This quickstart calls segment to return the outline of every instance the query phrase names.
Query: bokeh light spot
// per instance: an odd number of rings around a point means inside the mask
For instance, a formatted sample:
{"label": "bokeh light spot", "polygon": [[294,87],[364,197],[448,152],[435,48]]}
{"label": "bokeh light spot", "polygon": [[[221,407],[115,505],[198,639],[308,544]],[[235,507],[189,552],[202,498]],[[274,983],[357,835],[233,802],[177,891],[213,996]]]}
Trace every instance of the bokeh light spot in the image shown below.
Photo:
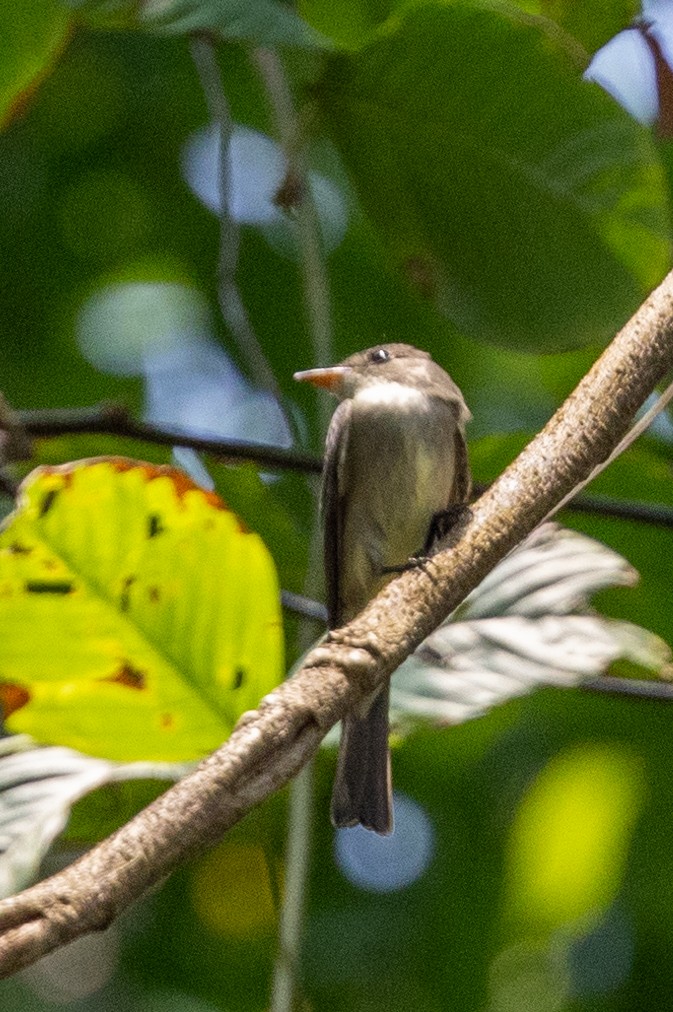
{"label": "bokeh light spot", "polygon": [[509,850],[508,891],[510,913],[534,928],[549,929],[597,917],[613,899],[621,883],[631,831],[641,805],[642,777],[638,760],[622,747],[604,744],[592,744],[564,752],[551,761],[534,782],[522,802],[514,823]]}
{"label": "bokeh light spot", "polygon": [[[229,147],[231,176],[230,181],[229,208],[234,221],[257,227],[276,251],[287,257],[297,257],[298,251],[294,219],[278,206],[276,198],[285,178],[288,163],[278,143],[260,132],[237,125],[233,131]],[[221,205],[220,188],[220,139],[218,130],[211,126],[194,134],[187,143],[183,155],[183,175],[195,195],[214,213],[219,213]],[[308,179],[326,252],[330,252],[342,242],[348,222],[348,210],[345,198],[335,183],[322,174],[310,170]]]}
{"label": "bokeh light spot", "polygon": [[110,285],[96,291],[82,306],[77,323],[77,334],[81,351],[90,363],[102,371],[118,375],[140,375],[144,373],[147,356],[180,345],[186,338],[210,332],[211,327],[209,306],[204,296],[196,289],[183,285],[167,283],[136,282]]}
{"label": "bokeh light spot", "polygon": [[119,941],[117,929],[113,926],[105,932],[85,935],[65,946],[55,950],[22,973],[23,979],[37,996],[50,1005],[62,1005],[78,1002],[97,993],[109,983],[118,969],[119,957]]}
{"label": "bokeh light spot", "polygon": [[648,45],[641,32],[633,28],[619,33],[595,54],[585,73],[585,78],[598,84],[618,101],[632,116],[641,122],[651,124],[656,120],[658,113],[658,100],[654,61]]}
{"label": "bokeh light spot", "polygon": [[275,931],[277,920],[266,855],[260,846],[251,844],[226,844],[212,851],[199,863],[192,880],[192,892],[194,907],[198,917],[211,931],[236,939],[244,939]]}
{"label": "bokeh light spot", "polygon": [[347,879],[360,888],[379,893],[393,892],[409,887],[422,876],[430,865],[435,847],[435,834],[433,825],[423,808],[405,795],[395,791],[394,798],[395,830],[390,836],[381,836],[360,827],[338,830],[335,836],[334,846],[336,863]]}

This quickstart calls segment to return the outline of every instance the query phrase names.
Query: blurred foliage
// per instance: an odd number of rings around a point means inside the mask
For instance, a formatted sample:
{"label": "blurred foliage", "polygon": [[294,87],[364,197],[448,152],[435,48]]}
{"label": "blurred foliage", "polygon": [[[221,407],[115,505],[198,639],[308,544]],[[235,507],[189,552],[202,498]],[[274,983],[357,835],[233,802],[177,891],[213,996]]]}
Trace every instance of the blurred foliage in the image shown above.
{"label": "blurred foliage", "polygon": [[643,131],[602,92],[582,83],[562,37],[551,46],[545,22],[535,23],[489,6],[457,3],[423,6],[408,13],[356,56],[333,58],[319,91],[320,102],[353,174],[364,204],[388,241],[398,265],[464,333],[510,347],[546,351],[605,339],[638,299],[664,271],[669,255],[668,226],[661,168]]}
{"label": "blurred foliage", "polygon": [[[212,309],[208,335],[241,367],[244,358],[217,313],[218,220],[191,194],[180,170],[187,141],[207,120],[206,104],[183,32],[189,25],[216,29],[224,89],[236,123],[274,134],[270,104],[250,57],[250,46],[278,41],[304,126],[314,134],[307,158],[343,193],[350,213],[345,238],[328,259],[335,359],[388,338],[426,346],[457,379],[475,416],[471,431],[475,479],[492,479],[547,417],[670,264],[670,152],[596,88],[580,82],[587,54],[630,21],[632,3],[523,2],[516,4],[394,0],[299,0],[299,4],[249,0],[242,32],[226,26],[242,5],[167,1],[141,24],[136,0],[14,1],[0,11],[0,309],[0,386],[15,408],[79,407],[107,398],[141,411],[147,406],[147,386],[139,368],[103,372],[86,357],[79,326],[88,300],[106,286],[129,282],[182,284],[199,293]],[[302,973],[306,1009],[337,1010],[658,1011],[673,1005],[669,958],[673,943],[673,770],[670,711],[663,705],[549,689],[462,727],[417,733],[395,752],[395,786],[422,804],[435,829],[435,855],[426,873],[407,889],[376,895],[349,884],[333,859],[333,833],[326,816],[334,758],[327,751],[318,759],[314,854]],[[198,1012],[266,1009],[275,948],[287,811],[281,795],[248,817],[219,848],[175,876],[113,929],[0,985],[0,1006],[36,1012],[54,1008]],[[249,223],[241,227],[238,279],[245,308],[307,446],[317,451],[323,438],[312,392],[292,385],[292,371],[317,364],[304,312],[300,268]],[[216,487],[271,549],[284,587],[301,591],[314,521],[314,484],[296,475],[262,481],[248,469],[215,466]],[[664,529],[565,511],[562,519],[619,550],[641,573],[640,587],[602,592],[601,611],[637,622],[673,643],[670,585],[671,533]],[[671,435],[650,435],[598,480],[592,493],[671,505]],[[71,827],[71,847],[114,826],[138,801],[137,792],[110,788],[79,803]],[[37,460],[46,464],[109,451],[165,463],[169,454],[114,439],[78,436],[38,442]]]}

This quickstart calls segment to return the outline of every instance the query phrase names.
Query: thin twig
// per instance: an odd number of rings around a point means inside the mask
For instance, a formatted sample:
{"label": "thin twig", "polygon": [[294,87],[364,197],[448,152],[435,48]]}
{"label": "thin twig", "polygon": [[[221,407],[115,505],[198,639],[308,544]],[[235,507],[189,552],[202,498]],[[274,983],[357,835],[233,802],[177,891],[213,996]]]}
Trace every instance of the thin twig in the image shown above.
{"label": "thin twig", "polygon": [[576,488],[568,492],[562,501],[554,506],[545,519],[549,519],[562,509],[571,501],[592,481],[623,453],[647,429],[673,398],[673,383],[669,383],[666,389],[657,399],[653,406],[635,422],[606,459],[598,464],[589,475],[580,482]]}
{"label": "thin twig", "polygon": [[620,520],[626,520],[669,529],[673,529],[673,508],[660,504],[613,500],[606,497],[592,496],[579,496],[569,501],[563,508],[564,513],[570,512],[597,515]]}
{"label": "thin twig", "polygon": [[[272,108],[277,132],[286,158],[286,189],[291,196],[291,209],[295,212],[302,272],[302,284],[308,327],[315,364],[332,362],[332,351],[329,286],[320,233],[318,216],[309,180],[305,147],[289,84],[281,58],[274,50],[259,48],[254,51],[254,58]],[[311,847],[311,818],[313,806],[313,766],[309,762],[291,786],[288,838],[286,852],[286,886],[279,932],[279,952],[275,966],[271,1000],[271,1012],[293,1012],[299,990],[299,973]],[[316,513],[312,534],[305,588],[310,595],[322,589],[321,560],[322,556],[320,524]],[[300,631],[300,652],[305,651],[313,637],[313,631],[307,624]],[[319,401],[321,428],[326,428],[330,407],[323,401]]]}
{"label": "thin twig", "polygon": [[673,684],[662,681],[630,679],[604,675],[590,679],[577,686],[584,691],[593,693],[617,695],[660,702],[673,702]]}
{"label": "thin twig", "polygon": [[311,598],[285,590],[281,591],[281,604],[288,610],[292,611],[302,617],[320,625],[326,628],[327,620],[327,610],[325,605]]}
{"label": "thin twig", "polygon": [[308,173],[306,140],[295,107],[288,79],[280,55],[275,50],[260,47],[254,50],[253,57],[272,107],[276,129],[287,161],[286,180],[292,181],[295,198],[293,203],[299,231],[299,244],[304,276],[304,288],[309,326],[316,363],[329,364],[332,356],[329,286],[322,246],[319,220]]}
{"label": "thin twig", "polygon": [[286,850],[284,894],[279,927],[279,950],[274,971],[270,1008],[270,1012],[285,1012],[294,1008],[299,987],[299,974],[308,877],[310,868],[314,783],[314,763],[309,761],[294,780],[291,787],[288,820],[289,829]]}
{"label": "thin twig", "polygon": [[320,473],[322,466],[321,459],[311,454],[260,444],[195,436],[175,429],[153,425],[135,420],[124,406],[113,404],[103,404],[92,408],[72,409],[27,410],[16,412],[27,432],[37,438],[44,438],[70,434],[101,434],[139,440],[156,445],[188,447],[231,462],[252,462],[265,469],[298,471],[308,473]]}
{"label": "thin twig", "polygon": [[189,40],[190,50],[207,104],[210,117],[219,130],[219,154],[220,236],[218,266],[218,300],[223,318],[254,381],[272,393],[279,403],[291,432],[295,433],[295,426],[290,412],[285,409],[283,395],[253,328],[239,290],[236,278],[240,243],[239,228],[230,211],[231,175],[230,144],[234,126],[227,98],[223,88],[215,41],[207,33],[194,33]]}

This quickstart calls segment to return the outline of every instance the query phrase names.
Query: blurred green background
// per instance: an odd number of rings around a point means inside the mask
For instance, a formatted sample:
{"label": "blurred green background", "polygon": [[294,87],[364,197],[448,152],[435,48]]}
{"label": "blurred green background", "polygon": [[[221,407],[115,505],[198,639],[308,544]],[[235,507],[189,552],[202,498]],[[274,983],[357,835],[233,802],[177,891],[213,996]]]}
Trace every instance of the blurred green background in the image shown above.
{"label": "blurred green background", "polygon": [[[315,180],[331,306],[331,359],[385,340],[409,340],[430,350],[458,381],[475,418],[470,430],[475,480],[492,479],[546,419],[670,264],[668,141],[634,121],[597,87],[580,81],[591,53],[629,23],[632,7],[588,2],[585,20],[564,2],[525,4],[526,18],[502,5],[303,0],[299,13],[332,43],[281,48]],[[395,751],[395,787],[424,811],[428,859],[410,884],[381,893],[352,884],[337,860],[327,813],[334,758],[326,749],[317,764],[312,867],[301,973],[301,1008],[321,1010],[531,1010],[659,1010],[673,1006],[673,764],[670,743],[673,715],[665,705],[548,689],[459,728],[416,733]],[[244,355],[220,317],[217,298],[218,220],[194,190],[213,185],[213,173],[192,148],[210,118],[180,17],[215,31],[220,71],[235,123],[278,139],[268,99],[254,65],[255,30],[232,41],[227,4],[167,3],[160,32],[133,3],[14,2],[0,12],[0,96],[6,124],[0,138],[0,387],[15,408],[75,408],[115,399],[145,417],[224,435],[288,442],[277,412],[255,398]],[[244,821],[219,848],[173,877],[102,936],[87,938],[0,985],[0,1008],[30,1012],[51,1009],[180,1012],[266,1009],[276,948],[287,809],[284,794]],[[244,305],[306,448],[319,452],[324,434],[313,394],[292,384],[292,371],[317,364],[290,215],[255,205],[256,170],[269,152],[244,131],[237,170],[251,190],[241,194],[238,281]],[[304,590],[310,537],[315,525],[315,483],[293,474],[264,485],[248,470],[215,468],[216,485],[248,524],[266,537],[286,589]],[[600,594],[600,610],[645,625],[672,643],[670,531],[568,511],[562,519],[620,551],[642,573],[639,587]],[[615,498],[673,505],[671,431],[662,424],[591,488]],[[38,463],[116,451],[166,460],[156,449],[91,436],[40,441]],[[96,796],[72,827],[67,848],[118,821],[125,805],[121,789]],[[268,25],[288,6],[251,3]],[[289,661],[296,657],[296,623],[287,622]]]}

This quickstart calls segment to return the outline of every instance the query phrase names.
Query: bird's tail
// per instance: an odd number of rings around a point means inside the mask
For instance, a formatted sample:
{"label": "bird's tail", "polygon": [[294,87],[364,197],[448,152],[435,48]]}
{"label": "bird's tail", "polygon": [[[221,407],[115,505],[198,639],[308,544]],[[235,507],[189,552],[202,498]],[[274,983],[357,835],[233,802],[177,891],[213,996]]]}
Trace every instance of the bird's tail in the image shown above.
{"label": "bird's tail", "polygon": [[393,828],[391,775],[388,730],[389,685],[376,695],[365,717],[350,715],[343,720],[340,747],[331,805],[331,818],[335,827],[347,827],[359,824],[380,834],[389,834]]}

